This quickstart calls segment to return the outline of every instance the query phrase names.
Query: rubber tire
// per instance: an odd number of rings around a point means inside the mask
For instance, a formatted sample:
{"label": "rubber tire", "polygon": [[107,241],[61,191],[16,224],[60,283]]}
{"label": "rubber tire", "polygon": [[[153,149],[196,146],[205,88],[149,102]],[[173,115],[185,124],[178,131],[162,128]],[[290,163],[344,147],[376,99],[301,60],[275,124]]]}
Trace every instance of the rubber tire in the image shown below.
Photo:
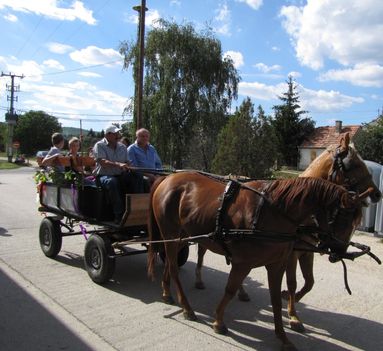
{"label": "rubber tire", "polygon": [[[183,266],[187,261],[188,260],[189,252],[189,245],[186,245],[179,251],[177,260],[178,266],[179,267]],[[165,251],[160,251],[159,254],[160,257],[163,263],[166,259],[166,255]]]}
{"label": "rubber tire", "polygon": [[86,270],[92,281],[96,283],[101,285],[107,283],[114,274],[115,266],[115,258],[110,256],[115,254],[114,250],[108,237],[93,234],[89,238],[86,243],[84,253],[84,262]]}
{"label": "rubber tire", "polygon": [[43,252],[47,257],[51,258],[55,258],[60,251],[62,246],[62,235],[61,231],[60,222],[57,220],[52,219],[46,216],[42,221],[40,225],[39,232],[39,236],[40,246]]}

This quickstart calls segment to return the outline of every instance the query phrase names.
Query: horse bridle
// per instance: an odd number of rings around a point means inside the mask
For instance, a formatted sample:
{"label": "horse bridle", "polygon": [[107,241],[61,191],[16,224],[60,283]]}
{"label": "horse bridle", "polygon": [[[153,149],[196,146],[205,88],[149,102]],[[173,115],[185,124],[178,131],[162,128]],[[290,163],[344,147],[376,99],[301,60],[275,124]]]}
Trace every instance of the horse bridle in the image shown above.
{"label": "horse bridle", "polygon": [[353,187],[358,183],[353,177],[352,179],[347,177],[347,173],[352,169],[352,164],[353,164],[351,156],[352,155],[350,150],[341,150],[340,147],[337,147],[333,156],[333,161],[332,168],[331,172],[328,177],[328,180],[334,183],[338,183],[337,180],[338,172],[341,172],[344,180],[341,185],[352,190],[357,190]]}

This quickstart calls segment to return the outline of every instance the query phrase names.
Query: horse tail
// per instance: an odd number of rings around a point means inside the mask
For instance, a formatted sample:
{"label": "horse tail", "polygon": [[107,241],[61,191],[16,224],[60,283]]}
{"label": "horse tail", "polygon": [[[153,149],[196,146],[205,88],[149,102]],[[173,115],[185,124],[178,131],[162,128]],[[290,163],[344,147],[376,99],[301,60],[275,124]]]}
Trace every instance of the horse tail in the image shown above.
{"label": "horse tail", "polygon": [[[151,188],[150,197],[149,211],[148,222],[148,233],[149,241],[154,241],[161,240],[161,235],[159,227],[154,214],[153,207],[153,196],[156,190],[161,183],[166,177],[162,175],[162,177],[156,179]],[[157,243],[150,243],[148,248],[147,261],[147,270],[149,278],[154,279],[154,268],[156,261],[157,256],[157,252],[161,251],[163,248],[163,244]]]}

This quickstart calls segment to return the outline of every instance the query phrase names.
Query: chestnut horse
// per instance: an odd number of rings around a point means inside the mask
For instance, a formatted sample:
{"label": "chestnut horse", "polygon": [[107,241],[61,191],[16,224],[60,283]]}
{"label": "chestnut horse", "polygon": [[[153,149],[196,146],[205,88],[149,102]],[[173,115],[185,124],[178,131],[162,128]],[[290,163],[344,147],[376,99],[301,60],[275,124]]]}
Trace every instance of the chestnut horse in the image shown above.
{"label": "chestnut horse", "polygon": [[[349,132],[340,137],[339,145],[330,147],[313,161],[309,166],[299,177],[311,177],[325,179],[337,184],[345,186],[349,190],[361,193],[369,190],[369,196],[372,202],[380,201],[381,193],[373,181],[371,175],[362,159],[354,148],[350,144]],[[303,332],[304,327],[297,314],[295,307],[295,303],[311,290],[314,284],[313,267],[314,253],[306,251],[294,251],[289,258],[286,270],[286,278],[288,291],[282,291],[282,296],[288,300],[288,313],[290,320],[290,325],[293,330]],[[195,286],[200,289],[205,288],[201,275],[204,254],[206,253],[206,248],[198,245],[198,259],[196,269],[196,279]],[[304,280],[304,285],[301,290],[296,293],[297,284],[296,273],[298,261],[301,269]],[[243,301],[250,301],[249,297],[241,284],[239,289],[238,298]]]}
{"label": "chestnut horse", "polygon": [[[177,296],[185,318],[195,321],[196,317],[184,293],[178,274],[177,255],[180,248],[182,238],[188,238],[214,252],[231,258],[231,269],[224,295],[216,310],[216,318],[213,324],[214,330],[219,333],[226,333],[227,329],[223,320],[225,308],[237,291],[243,280],[253,268],[265,266],[268,274],[269,289],[274,316],[275,333],[282,343],[284,349],[292,350],[296,349],[286,336],[282,322],[281,284],[288,258],[292,252],[298,226],[309,216],[314,213],[321,219],[332,216],[331,228],[328,220],[321,221],[320,226],[324,230],[333,232],[328,247],[342,255],[346,250],[355,225],[361,217],[360,202],[358,197],[351,197],[346,189],[321,179],[307,178],[299,178],[287,180],[265,181],[252,181],[245,184],[238,184],[238,189],[226,205],[224,215],[218,216],[220,205],[223,209],[224,188],[226,184],[218,180],[196,172],[179,172],[157,180],[151,191],[149,230],[149,241],[155,241],[163,239],[166,255],[165,267],[162,282],[162,296],[164,301],[171,302],[170,285],[171,278],[176,284]],[[221,231],[216,231],[216,227],[241,230],[250,229],[253,234],[260,235],[255,237],[250,234],[241,235],[242,239],[230,238],[224,239]],[[152,243],[148,251],[148,274],[153,277],[156,253]],[[217,223],[217,217],[222,218],[222,224]],[[214,234],[213,238],[202,236]]]}

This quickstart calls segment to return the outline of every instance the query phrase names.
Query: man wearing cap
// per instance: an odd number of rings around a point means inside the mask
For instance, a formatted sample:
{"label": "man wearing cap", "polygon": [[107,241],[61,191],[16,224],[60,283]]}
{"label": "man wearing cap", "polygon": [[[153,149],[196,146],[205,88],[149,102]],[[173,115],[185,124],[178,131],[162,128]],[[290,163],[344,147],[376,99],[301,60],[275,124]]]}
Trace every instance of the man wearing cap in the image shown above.
{"label": "man wearing cap", "polygon": [[96,167],[94,171],[100,182],[102,187],[106,189],[112,203],[116,223],[120,223],[124,212],[124,193],[140,193],[144,192],[144,185],[142,175],[130,171],[127,149],[125,145],[118,142],[120,136],[118,127],[114,125],[110,125],[105,130],[105,137],[96,143],[93,149],[93,153],[96,161]]}

